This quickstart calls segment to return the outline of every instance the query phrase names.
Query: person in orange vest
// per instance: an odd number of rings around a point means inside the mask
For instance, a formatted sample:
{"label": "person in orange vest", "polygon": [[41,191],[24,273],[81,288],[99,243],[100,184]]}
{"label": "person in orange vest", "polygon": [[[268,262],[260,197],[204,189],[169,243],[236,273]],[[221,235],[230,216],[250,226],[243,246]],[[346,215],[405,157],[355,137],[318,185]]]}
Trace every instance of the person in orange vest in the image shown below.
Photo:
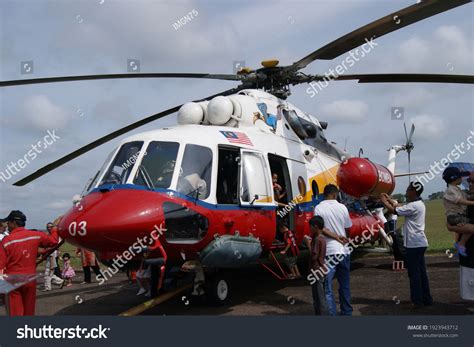
{"label": "person in orange vest", "polygon": [[[58,241],[57,229],[53,228],[50,234],[25,229],[26,217],[21,211],[14,210],[1,222],[6,221],[10,234],[4,238],[0,243],[0,276],[4,276],[20,274],[27,275],[32,274],[36,274],[36,260],[39,247],[52,247],[57,245]],[[8,311],[10,316],[19,316],[34,315],[35,311],[36,291],[36,281],[31,281],[8,294]]]}

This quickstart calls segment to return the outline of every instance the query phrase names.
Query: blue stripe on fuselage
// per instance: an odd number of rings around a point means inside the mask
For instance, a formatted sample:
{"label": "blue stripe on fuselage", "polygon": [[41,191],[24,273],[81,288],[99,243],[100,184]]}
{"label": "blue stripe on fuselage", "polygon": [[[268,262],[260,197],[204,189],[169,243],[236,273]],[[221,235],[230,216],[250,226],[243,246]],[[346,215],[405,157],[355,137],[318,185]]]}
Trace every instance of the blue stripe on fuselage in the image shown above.
{"label": "blue stripe on fuselage", "polygon": [[174,196],[179,198],[196,204],[205,208],[217,210],[246,210],[250,209],[269,210],[276,210],[276,206],[241,206],[237,205],[215,204],[208,203],[191,197],[173,190],[160,188],[155,189],[151,189],[144,186],[129,184],[121,184],[117,185],[109,184],[107,185],[103,185],[97,188],[93,189],[90,193],[103,191],[124,190],[128,189],[133,190],[141,190],[166,194],[170,196]]}

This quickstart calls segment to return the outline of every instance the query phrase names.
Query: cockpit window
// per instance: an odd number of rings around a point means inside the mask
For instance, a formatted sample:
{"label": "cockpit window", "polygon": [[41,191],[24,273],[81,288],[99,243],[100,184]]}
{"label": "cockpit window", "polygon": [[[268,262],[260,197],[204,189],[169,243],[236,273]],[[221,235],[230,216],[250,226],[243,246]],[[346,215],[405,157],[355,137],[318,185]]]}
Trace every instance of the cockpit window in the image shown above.
{"label": "cockpit window", "polygon": [[209,196],[210,190],[212,167],[212,152],[209,148],[197,145],[188,144],[186,146],[179,175],[177,187],[177,191],[184,194],[189,195],[193,198],[205,199]]}
{"label": "cockpit window", "polygon": [[120,149],[116,155],[99,185],[114,184],[125,184],[132,170],[136,160],[140,154],[140,151],[143,145],[143,141],[134,141],[136,142],[125,143]]}
{"label": "cockpit window", "polygon": [[92,178],[90,178],[85,187],[81,195],[82,196],[89,192],[94,188],[95,188],[98,181],[102,176],[106,169],[107,169],[110,162],[114,153],[116,153],[114,149],[107,157],[107,158],[100,169],[96,173]]}
{"label": "cockpit window", "polygon": [[161,188],[168,188],[170,187],[175,167],[176,160],[179,148],[179,144],[175,142],[152,141],[148,146],[140,165],[137,170],[134,180],[134,184],[147,186],[152,189]]}
{"label": "cockpit window", "polygon": [[344,153],[337,148],[331,143],[325,137],[323,129],[315,124],[304,119],[300,117],[298,117],[308,137],[302,138],[302,141],[306,144],[316,148],[320,151],[324,153],[338,158],[342,160]]}

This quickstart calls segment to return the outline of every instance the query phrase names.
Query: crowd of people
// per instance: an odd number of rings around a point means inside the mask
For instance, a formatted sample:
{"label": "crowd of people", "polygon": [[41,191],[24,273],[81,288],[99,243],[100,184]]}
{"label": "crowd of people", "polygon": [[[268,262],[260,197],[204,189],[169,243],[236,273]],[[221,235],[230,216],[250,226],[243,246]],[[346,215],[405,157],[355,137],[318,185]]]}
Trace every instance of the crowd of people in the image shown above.
{"label": "crowd of people", "polygon": [[[324,276],[312,277],[311,282],[315,315],[337,315],[337,310],[332,280],[337,279],[341,315],[351,315],[353,310],[351,303],[350,278],[350,252],[346,246],[349,241],[349,230],[352,224],[347,207],[338,201],[339,191],[335,185],[329,184],[324,189],[324,200],[316,206],[313,217],[309,221],[311,235],[305,236],[305,241],[310,252],[310,270]],[[405,217],[402,230],[404,257],[404,264],[408,271],[411,304],[414,309],[433,305],[433,299],[431,295],[425,259],[425,253],[428,247],[428,242],[425,231],[426,208],[422,198],[423,186],[420,182],[410,182],[406,190],[406,204],[402,205],[385,193],[379,199],[389,215]],[[474,173],[463,172],[456,167],[447,167],[443,173],[443,179],[447,185],[443,198],[443,202],[446,214],[446,226],[449,231],[454,232],[454,246],[459,255],[461,268],[461,278],[474,278],[474,238],[470,236],[474,233]],[[288,266],[291,278],[299,278],[299,272],[292,252]],[[273,175],[275,201],[278,201],[284,189],[278,183],[278,175]],[[278,229],[285,234],[294,235],[280,219]],[[469,191],[464,191],[459,187],[463,177],[468,177]],[[285,248],[282,254],[286,254],[294,239],[293,235]]]}

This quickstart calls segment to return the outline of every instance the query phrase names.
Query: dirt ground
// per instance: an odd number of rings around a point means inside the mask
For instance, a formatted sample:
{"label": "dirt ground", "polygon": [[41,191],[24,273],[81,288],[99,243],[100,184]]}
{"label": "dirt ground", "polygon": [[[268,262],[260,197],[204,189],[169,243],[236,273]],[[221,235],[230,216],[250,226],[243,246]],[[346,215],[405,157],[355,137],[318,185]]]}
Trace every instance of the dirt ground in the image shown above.
{"label": "dirt ground", "polygon": [[[434,305],[417,309],[410,307],[408,280],[406,272],[394,272],[391,268],[391,260],[390,256],[360,257],[353,258],[351,276],[352,304],[356,315],[474,315],[474,303],[461,300],[459,294],[459,277],[457,260],[446,255],[427,256],[428,272]],[[231,302],[225,307],[212,307],[201,301],[191,300],[187,292],[142,313],[146,315],[309,315],[313,313],[310,287],[306,279],[282,281],[278,281],[260,267],[231,272]],[[36,311],[38,315],[117,315],[143,302],[145,298],[136,296],[137,285],[129,283],[125,274],[119,273],[107,282],[100,286],[96,283],[85,285],[78,284],[82,281],[82,273],[78,272],[72,287],[60,289],[56,286],[49,292],[40,292],[42,285],[38,284]],[[0,308],[0,315],[6,314],[3,304]]]}

